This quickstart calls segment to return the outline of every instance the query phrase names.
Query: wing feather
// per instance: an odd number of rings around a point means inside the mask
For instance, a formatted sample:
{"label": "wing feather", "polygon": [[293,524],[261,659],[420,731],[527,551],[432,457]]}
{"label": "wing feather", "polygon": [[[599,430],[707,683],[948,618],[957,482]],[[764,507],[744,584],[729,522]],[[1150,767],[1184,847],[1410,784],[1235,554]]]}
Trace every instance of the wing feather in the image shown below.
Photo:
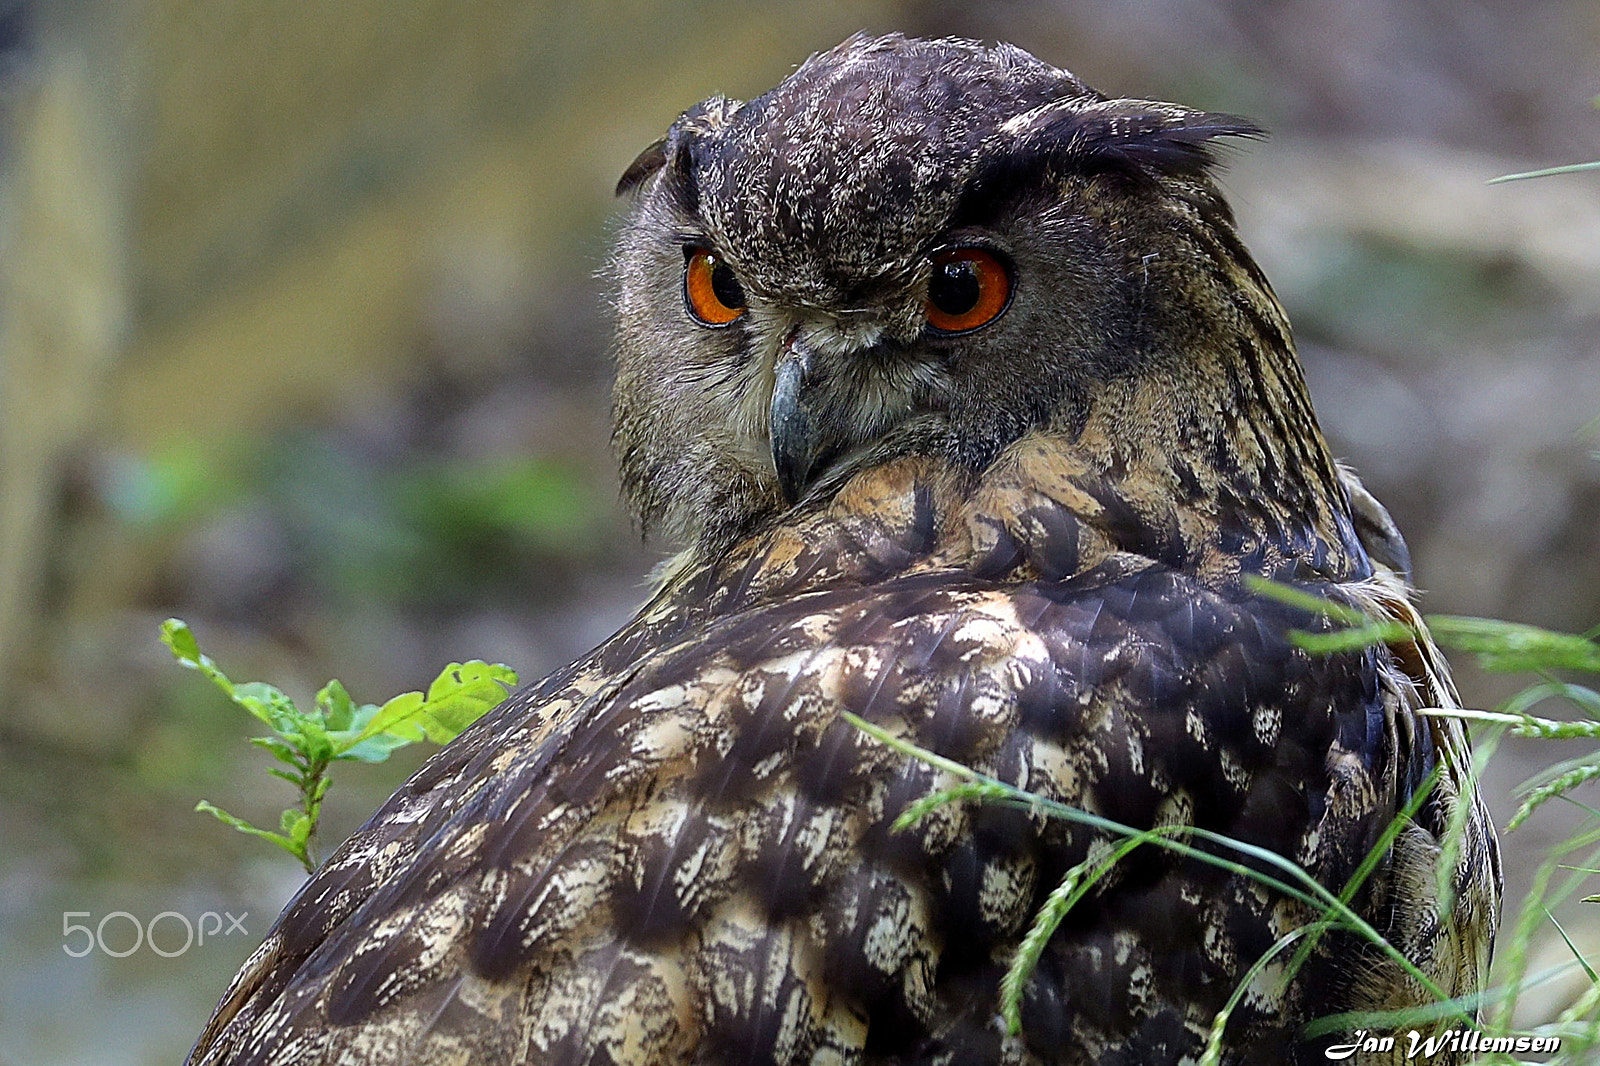
{"label": "wing feather", "polygon": [[[1307,862],[1328,883],[1339,883],[1360,859],[1387,801],[1371,771],[1394,755],[1367,727],[1378,662],[1371,654],[1312,659],[1289,644],[1287,630],[1319,623],[1283,605],[1222,595],[1145,558],[1119,557],[1071,579],[1002,586],[949,570],[914,574],[862,588],[789,597],[687,630],[616,677],[590,684],[580,668],[542,702],[524,696],[478,727],[377,814],[301,893],[195,1062],[273,1062],[250,1051],[306,1031],[351,1063],[489,1061],[507,1051],[539,1061],[666,1063],[689,1047],[739,1049],[753,1062],[795,1062],[830,1047],[883,1054],[1037,1055],[1067,1014],[1084,1060],[1139,1039],[1177,1040],[1222,1003],[1238,973],[1282,931],[1286,910],[1241,879],[1152,852],[1124,861],[1057,937],[1030,988],[1022,1042],[975,1034],[966,1019],[993,1013],[999,974],[1042,893],[1105,838],[1024,812],[948,807],[904,834],[888,828],[903,807],[941,784],[941,774],[878,746],[838,719],[844,709],[1046,796],[1139,826],[1175,820],[1233,833]],[[1271,1031],[1295,1001],[1290,990],[1241,1012],[1241,1038]],[[1355,746],[1351,761],[1317,764],[1337,736]],[[1155,948],[1184,957],[1151,970]]]}

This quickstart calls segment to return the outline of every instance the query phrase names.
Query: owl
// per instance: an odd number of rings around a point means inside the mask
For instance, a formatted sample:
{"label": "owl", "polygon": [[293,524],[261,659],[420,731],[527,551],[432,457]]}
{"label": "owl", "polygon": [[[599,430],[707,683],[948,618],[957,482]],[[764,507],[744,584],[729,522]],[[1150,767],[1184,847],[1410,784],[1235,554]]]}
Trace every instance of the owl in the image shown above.
{"label": "owl", "polygon": [[[1322,1015],[1412,1007],[1480,989],[1500,903],[1498,855],[1458,722],[1418,712],[1456,703],[1447,671],[1410,603],[1405,544],[1381,505],[1331,456],[1314,416],[1285,317],[1212,178],[1219,140],[1259,135],[1238,118],[1103,94],[1015,47],[894,36],[849,38],[748,103],[717,97],[690,108],[621,177],[630,205],[613,260],[618,328],[614,436],[626,493],[644,526],[681,546],[640,613],[589,655],[515,695],[425,764],[302,888],[228,990],[192,1053],[191,1064],[1019,1064],[1166,1064],[1196,1061],[1223,1009],[1222,1062],[1318,1062],[1338,1036],[1305,1031]],[[1330,653],[1307,652],[1293,635],[1334,625],[1254,579],[1414,627],[1408,638]],[[1014,1020],[1002,1012],[1001,986],[1041,906],[1065,883],[1080,890],[1026,972]],[[1039,797],[1031,803],[951,801],[904,825],[905,810],[959,780],[955,763]],[[1343,899],[1369,935],[1327,926],[1307,884]],[[1146,830],[1187,847],[1127,843]]]}

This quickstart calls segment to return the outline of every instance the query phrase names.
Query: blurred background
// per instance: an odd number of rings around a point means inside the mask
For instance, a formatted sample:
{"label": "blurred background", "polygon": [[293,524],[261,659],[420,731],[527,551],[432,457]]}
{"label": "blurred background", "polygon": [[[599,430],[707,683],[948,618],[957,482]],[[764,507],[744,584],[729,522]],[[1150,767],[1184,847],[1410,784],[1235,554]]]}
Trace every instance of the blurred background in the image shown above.
{"label": "blurred background", "polygon": [[[159,620],[179,615],[235,679],[270,679],[303,700],[335,675],[362,701],[423,686],[451,659],[503,660],[532,681],[603,639],[642,599],[644,575],[667,546],[641,544],[619,502],[609,450],[605,266],[616,176],[683,108],[717,91],[744,98],[768,88],[809,53],[860,29],[1008,39],[1116,94],[1164,98],[1255,117],[1273,137],[1234,156],[1226,179],[1246,236],[1291,310],[1324,428],[1407,531],[1427,611],[1488,615],[1583,631],[1600,619],[1600,174],[1485,186],[1494,175],[1600,157],[1600,6],[1584,0],[1124,0],[600,4],[354,0],[309,5],[253,0],[0,0],[0,1065],[173,1063],[182,1057],[226,982],[303,876],[294,861],[191,810],[202,797],[267,826],[294,797],[243,738],[259,730],[157,644]],[[325,814],[325,848],[349,833],[422,758],[406,752],[385,766],[346,766]],[[234,915],[247,930],[187,947],[173,918],[150,947],[118,956],[140,926],[165,913]],[[1567,828],[1552,814],[1506,841],[1512,907],[1539,852]],[[1488,783],[1502,825],[1529,754],[1514,749]],[[1519,686],[1460,665],[1468,705],[1492,706]],[[110,950],[72,958],[63,923],[94,925],[120,911],[101,931]],[[1600,948],[1600,924],[1574,908],[1569,933]],[[1525,1005],[1531,1022],[1561,999],[1558,989]]]}

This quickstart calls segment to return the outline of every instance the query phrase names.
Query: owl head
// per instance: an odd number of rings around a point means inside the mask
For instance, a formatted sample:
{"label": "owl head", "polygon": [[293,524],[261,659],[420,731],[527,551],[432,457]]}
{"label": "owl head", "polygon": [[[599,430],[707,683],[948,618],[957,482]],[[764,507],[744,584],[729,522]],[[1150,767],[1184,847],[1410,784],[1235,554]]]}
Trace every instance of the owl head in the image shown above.
{"label": "owl head", "polygon": [[[859,35],[808,60],[770,92],[744,103],[715,96],[689,109],[629,167],[618,187],[633,198],[614,259],[619,327],[615,435],[626,491],[644,523],[714,551],[768,517],[824,495],[860,466],[911,453],[938,455],[959,470],[978,472],[1030,430],[1077,435],[1095,418],[1108,419],[1101,434],[1192,453],[1201,467],[1219,460],[1217,441],[1252,419],[1315,430],[1304,401],[1283,318],[1262,276],[1234,234],[1231,214],[1208,175],[1217,138],[1257,136],[1257,128],[1238,118],[1142,100],[1110,99],[1016,47]],[[1239,350],[1243,333],[1273,366]]]}

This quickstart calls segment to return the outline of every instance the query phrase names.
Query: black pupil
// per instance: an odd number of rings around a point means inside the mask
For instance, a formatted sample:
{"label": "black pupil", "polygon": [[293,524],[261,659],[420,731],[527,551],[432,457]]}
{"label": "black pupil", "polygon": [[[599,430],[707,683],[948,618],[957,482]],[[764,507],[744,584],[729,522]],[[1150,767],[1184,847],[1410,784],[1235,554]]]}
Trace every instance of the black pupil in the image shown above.
{"label": "black pupil", "polygon": [[745,297],[740,284],[731,268],[719,261],[714,260],[711,273],[711,287],[713,294],[723,306],[731,309],[742,308],[745,304]]}
{"label": "black pupil", "polygon": [[959,316],[972,310],[978,303],[981,293],[981,280],[975,263],[969,259],[955,259],[936,266],[930,285],[929,299],[943,314],[954,316]]}

